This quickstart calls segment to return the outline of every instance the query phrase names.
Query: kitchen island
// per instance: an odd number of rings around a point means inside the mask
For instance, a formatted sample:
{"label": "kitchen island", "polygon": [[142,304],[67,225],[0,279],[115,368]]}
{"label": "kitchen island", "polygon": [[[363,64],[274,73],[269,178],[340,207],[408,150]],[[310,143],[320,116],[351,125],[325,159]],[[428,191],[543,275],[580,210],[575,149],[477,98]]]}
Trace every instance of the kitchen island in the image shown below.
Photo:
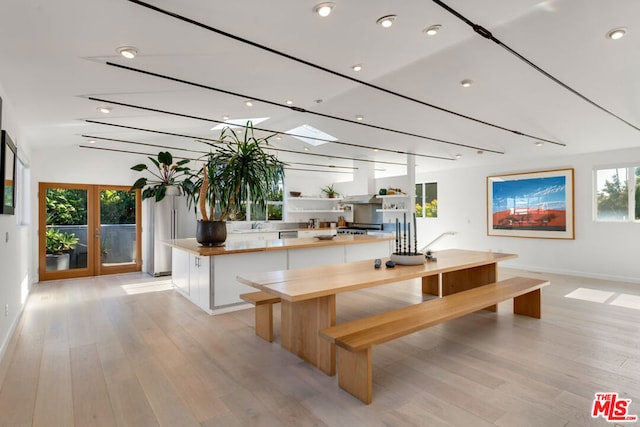
{"label": "kitchen island", "polygon": [[176,289],[192,302],[210,314],[226,312],[250,306],[240,299],[239,295],[254,290],[250,287],[236,281],[237,274],[257,273],[278,270],[284,270],[388,257],[391,252],[392,237],[373,235],[339,235],[330,240],[319,240],[315,238],[303,238],[227,241],[224,246],[214,247],[200,246],[194,238],[168,241],[163,242],[172,247],[172,280]]}

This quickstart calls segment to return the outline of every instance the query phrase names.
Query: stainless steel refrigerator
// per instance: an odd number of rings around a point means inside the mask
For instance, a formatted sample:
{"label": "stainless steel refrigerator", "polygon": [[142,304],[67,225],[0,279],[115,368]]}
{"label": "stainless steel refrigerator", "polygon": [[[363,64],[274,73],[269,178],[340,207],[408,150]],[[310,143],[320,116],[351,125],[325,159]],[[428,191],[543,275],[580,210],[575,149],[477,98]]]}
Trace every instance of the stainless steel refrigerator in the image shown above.
{"label": "stainless steel refrigerator", "polygon": [[196,215],[187,209],[185,196],[166,196],[162,201],[157,202],[153,199],[147,199],[143,202],[142,213],[142,270],[150,275],[157,276],[170,275],[172,266],[171,247],[164,245],[162,241],[185,238],[195,237],[196,229]]}

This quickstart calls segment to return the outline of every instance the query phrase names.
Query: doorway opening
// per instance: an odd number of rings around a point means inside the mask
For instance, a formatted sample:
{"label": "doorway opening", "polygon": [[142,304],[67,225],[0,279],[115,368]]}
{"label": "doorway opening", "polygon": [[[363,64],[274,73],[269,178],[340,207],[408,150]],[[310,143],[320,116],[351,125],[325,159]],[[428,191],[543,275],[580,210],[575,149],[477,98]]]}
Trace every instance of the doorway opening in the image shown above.
{"label": "doorway opening", "polygon": [[39,183],[39,280],[47,280],[141,271],[141,210],[140,191],[130,191],[129,187],[98,185],[58,183]]}

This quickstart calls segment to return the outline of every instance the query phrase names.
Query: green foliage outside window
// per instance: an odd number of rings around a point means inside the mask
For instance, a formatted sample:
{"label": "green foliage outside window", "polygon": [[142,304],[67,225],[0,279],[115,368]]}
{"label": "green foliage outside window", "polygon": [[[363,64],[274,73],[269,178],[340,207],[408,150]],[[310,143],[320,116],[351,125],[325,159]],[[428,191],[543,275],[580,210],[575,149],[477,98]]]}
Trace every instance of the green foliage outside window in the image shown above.
{"label": "green foliage outside window", "polygon": [[49,188],[46,192],[46,225],[87,225],[87,190],[82,190],[55,188]]}
{"label": "green foliage outside window", "polygon": [[100,193],[100,220],[101,224],[135,224],[135,209],[136,207],[135,192],[118,190],[102,190]]}

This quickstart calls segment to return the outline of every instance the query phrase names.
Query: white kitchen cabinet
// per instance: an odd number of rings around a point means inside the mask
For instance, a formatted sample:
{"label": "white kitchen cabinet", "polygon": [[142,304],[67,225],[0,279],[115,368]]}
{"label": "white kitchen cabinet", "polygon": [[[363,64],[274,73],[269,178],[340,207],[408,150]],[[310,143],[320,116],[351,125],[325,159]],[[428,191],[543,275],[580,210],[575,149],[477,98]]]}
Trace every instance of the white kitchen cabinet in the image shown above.
{"label": "white kitchen cabinet", "polygon": [[210,302],[211,298],[210,285],[210,257],[197,256],[189,253],[189,259],[190,267],[189,274],[190,278],[189,282],[190,290],[190,300],[203,309],[208,311],[211,305]]}
{"label": "white kitchen cabinet", "polygon": [[245,274],[287,269],[287,250],[278,250],[276,251],[261,251],[240,253],[209,257],[213,261],[211,281],[214,287],[212,295],[212,299],[211,308],[214,310],[243,303],[239,296],[241,293],[255,292],[256,289],[240,283],[235,280],[238,274]]}
{"label": "white kitchen cabinet", "polygon": [[189,278],[189,252],[172,250],[172,283],[177,290],[188,297],[190,293]]}
{"label": "white kitchen cabinet", "polygon": [[234,241],[257,240],[264,240],[279,239],[279,231],[246,231],[244,232],[227,232],[227,241]]}
{"label": "white kitchen cabinet", "polygon": [[195,304],[206,311],[210,311],[210,257],[205,257],[179,250],[172,250],[172,282],[177,291],[178,291]]}
{"label": "white kitchen cabinet", "polygon": [[334,235],[338,232],[337,231],[336,229],[300,229],[302,230],[298,230],[298,238],[304,238],[313,237],[319,235]]}

